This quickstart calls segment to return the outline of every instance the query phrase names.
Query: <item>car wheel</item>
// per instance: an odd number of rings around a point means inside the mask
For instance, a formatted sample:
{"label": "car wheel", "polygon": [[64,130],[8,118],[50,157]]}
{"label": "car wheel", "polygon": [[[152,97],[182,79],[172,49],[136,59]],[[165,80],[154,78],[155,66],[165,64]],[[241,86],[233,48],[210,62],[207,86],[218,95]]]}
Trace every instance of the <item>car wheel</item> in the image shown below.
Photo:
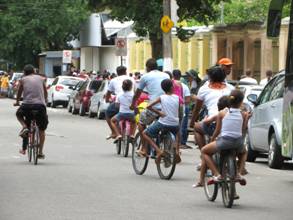
{"label": "car wheel", "polygon": [[68,102],[65,102],[65,104],[64,102],[62,106],[65,108],[67,108],[68,104]]}
{"label": "car wheel", "polygon": [[252,148],[251,141],[250,143],[248,132],[245,137],[245,143],[247,150],[247,161],[250,162],[255,162],[257,155],[258,157],[258,152],[253,150]]}
{"label": "car wheel", "polygon": [[79,111],[79,115],[82,116],[86,115],[85,114],[85,109],[83,103],[81,103]]}
{"label": "car wheel", "polygon": [[99,103],[97,111],[97,115],[98,119],[104,119],[105,115],[105,114],[100,111],[100,105]]}
{"label": "car wheel", "polygon": [[72,105],[71,107],[70,102],[68,102],[68,104],[67,108],[69,113],[72,112]]}
{"label": "car wheel", "polygon": [[270,168],[279,169],[282,167],[284,159],[282,156],[281,152],[281,148],[278,144],[277,142],[275,133],[273,133],[270,138],[269,146],[268,159],[268,164]]}
{"label": "car wheel", "polygon": [[55,100],[54,102],[54,99],[52,95],[52,99],[51,106],[52,108],[56,108],[57,105],[55,104],[57,104]]}
{"label": "car wheel", "polygon": [[73,102],[72,110],[72,114],[78,114],[78,109],[75,108],[75,104]]}

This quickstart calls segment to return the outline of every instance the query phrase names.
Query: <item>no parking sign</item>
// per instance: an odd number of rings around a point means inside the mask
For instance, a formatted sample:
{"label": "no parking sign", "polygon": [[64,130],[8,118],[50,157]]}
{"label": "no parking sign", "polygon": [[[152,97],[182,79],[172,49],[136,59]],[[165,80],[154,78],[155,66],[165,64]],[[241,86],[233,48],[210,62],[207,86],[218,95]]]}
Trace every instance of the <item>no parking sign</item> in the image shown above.
{"label": "no parking sign", "polygon": [[63,54],[62,61],[64,64],[71,63],[72,59],[72,51],[70,50],[63,50]]}
{"label": "no parking sign", "polygon": [[115,42],[116,48],[116,56],[127,56],[127,39],[125,38],[116,38]]}

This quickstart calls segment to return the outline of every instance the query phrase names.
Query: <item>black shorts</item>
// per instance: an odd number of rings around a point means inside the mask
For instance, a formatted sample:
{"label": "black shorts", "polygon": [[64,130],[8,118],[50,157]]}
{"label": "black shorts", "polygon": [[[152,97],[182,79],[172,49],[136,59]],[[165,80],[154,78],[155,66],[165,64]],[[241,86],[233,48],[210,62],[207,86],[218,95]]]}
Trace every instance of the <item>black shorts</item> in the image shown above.
{"label": "black shorts", "polygon": [[40,130],[46,130],[48,125],[48,118],[46,108],[44,105],[38,104],[22,104],[18,109],[15,116],[23,118],[28,127],[30,126],[30,123],[33,118],[32,112],[33,110],[37,111],[36,118],[35,118],[37,126],[38,126]]}

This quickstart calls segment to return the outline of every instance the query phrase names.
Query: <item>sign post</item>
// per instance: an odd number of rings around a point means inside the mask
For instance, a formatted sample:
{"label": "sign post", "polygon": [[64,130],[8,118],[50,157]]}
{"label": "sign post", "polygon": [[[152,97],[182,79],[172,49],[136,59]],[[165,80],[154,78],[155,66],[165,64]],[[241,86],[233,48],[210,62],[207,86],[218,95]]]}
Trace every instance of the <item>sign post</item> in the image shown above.
{"label": "sign post", "polygon": [[125,38],[116,38],[115,42],[116,50],[116,56],[120,56],[121,60],[121,65],[123,65],[123,56],[127,56],[127,39]]}
{"label": "sign post", "polygon": [[70,64],[72,61],[72,51],[70,50],[63,50],[63,54],[62,61],[63,64]]}

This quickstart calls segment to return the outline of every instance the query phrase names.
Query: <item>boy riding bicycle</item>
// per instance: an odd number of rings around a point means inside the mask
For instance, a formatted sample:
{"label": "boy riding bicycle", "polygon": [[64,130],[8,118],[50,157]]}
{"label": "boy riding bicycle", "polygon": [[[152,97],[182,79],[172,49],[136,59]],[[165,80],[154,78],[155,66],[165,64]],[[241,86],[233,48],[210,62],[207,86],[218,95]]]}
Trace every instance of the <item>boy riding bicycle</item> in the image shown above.
{"label": "boy riding bicycle", "polygon": [[[159,132],[163,129],[167,130],[171,132],[176,136],[179,129],[179,109],[180,105],[178,96],[173,94],[173,83],[171,79],[166,79],[162,81],[161,86],[165,94],[156,99],[148,105],[147,109],[159,115],[159,119],[149,126],[142,134],[143,137],[147,144],[151,145],[156,151],[157,156],[156,161],[157,164],[160,163],[161,157],[164,156],[164,153],[157,145],[152,139],[158,136]],[[138,153],[144,156],[148,155],[144,145]],[[161,104],[161,111],[153,107],[158,104]]]}

